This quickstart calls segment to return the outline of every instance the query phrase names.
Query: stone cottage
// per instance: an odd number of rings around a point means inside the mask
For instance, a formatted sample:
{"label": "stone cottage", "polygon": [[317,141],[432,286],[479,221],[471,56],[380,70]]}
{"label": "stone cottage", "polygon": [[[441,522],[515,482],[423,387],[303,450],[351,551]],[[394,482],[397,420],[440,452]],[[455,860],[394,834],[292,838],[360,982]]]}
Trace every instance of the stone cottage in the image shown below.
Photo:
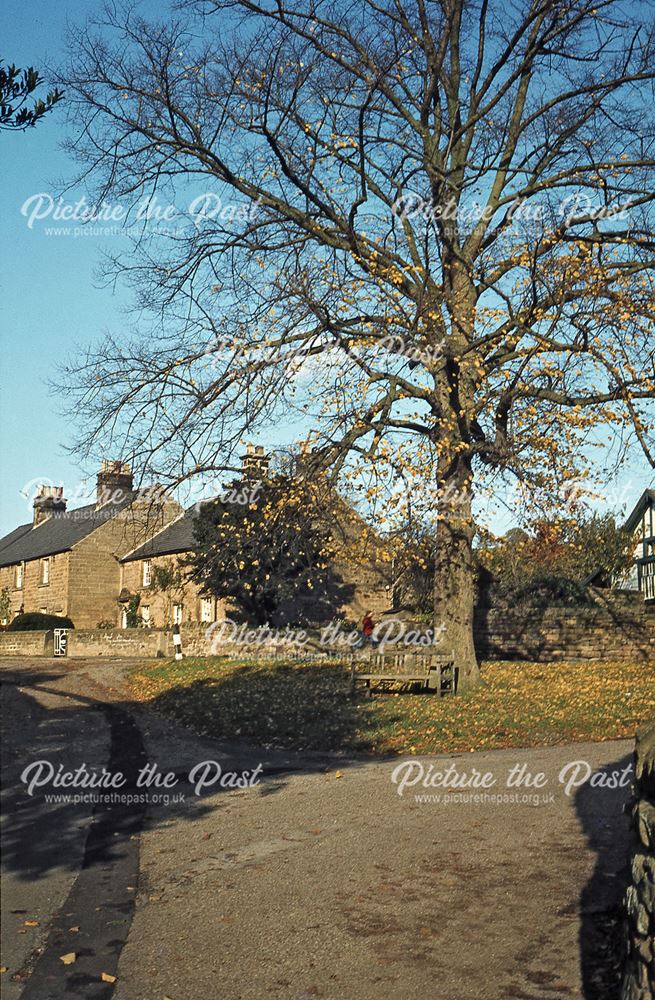
{"label": "stone cottage", "polygon": [[225,618],[225,603],[201,594],[197,585],[188,579],[188,572],[179,561],[193,550],[193,522],[195,507],[183,512],[160,531],[121,559],[120,624],[124,629],[128,623],[128,603],[137,595],[139,600],[137,611],[144,625],[154,627],[193,622],[211,623]]}
{"label": "stone cottage", "polygon": [[92,628],[101,623],[117,623],[117,598],[121,584],[121,557],[180,513],[180,506],[156,490],[134,491],[131,470],[122,462],[104,461],[98,476],[95,502],[69,511],[62,487],[42,487],[34,500],[32,521],[20,526],[0,540],[0,589],[8,589],[11,601],[10,618],[21,612],[40,612],[70,617],[78,628]]}
{"label": "stone cottage", "polygon": [[[127,626],[127,609],[130,599],[139,596],[138,612],[144,623],[153,627],[161,627],[172,623],[185,624],[195,622],[211,624],[233,614],[227,602],[202,593],[198,585],[192,581],[182,563],[194,548],[193,524],[197,509],[195,505],[165,525],[160,531],[122,558],[120,625]],[[330,509],[338,514],[329,526],[340,543],[340,550],[349,552],[349,558],[335,559],[335,571],[343,584],[344,600],[337,612],[350,620],[359,621],[367,610],[378,616],[389,610],[392,590],[390,585],[391,561],[384,557],[383,544],[374,531],[338,496]],[[268,457],[261,446],[248,445],[246,452],[241,458],[243,483],[264,479],[268,474]],[[300,609],[312,620],[312,605]]]}
{"label": "stone cottage", "polygon": [[[42,612],[70,617],[77,628],[126,627],[129,623],[129,608],[134,608],[144,626],[157,627],[193,622],[208,623],[223,619],[229,610],[224,602],[202,593],[190,579],[182,561],[192,550],[195,507],[186,510],[155,488],[135,492],[130,468],[122,462],[104,461],[98,476],[95,503],[69,511],[61,487],[42,487],[34,501],[33,520],[0,539],[0,589],[9,589],[11,605],[8,621],[20,612]],[[350,594],[339,613],[355,621],[369,609],[376,616],[389,609],[391,589],[389,585],[390,561],[384,559],[379,538],[345,502],[339,501],[340,517],[331,527],[342,536],[342,548],[353,554],[335,565]],[[242,459],[243,481],[266,477],[269,461],[262,448],[250,445]]]}

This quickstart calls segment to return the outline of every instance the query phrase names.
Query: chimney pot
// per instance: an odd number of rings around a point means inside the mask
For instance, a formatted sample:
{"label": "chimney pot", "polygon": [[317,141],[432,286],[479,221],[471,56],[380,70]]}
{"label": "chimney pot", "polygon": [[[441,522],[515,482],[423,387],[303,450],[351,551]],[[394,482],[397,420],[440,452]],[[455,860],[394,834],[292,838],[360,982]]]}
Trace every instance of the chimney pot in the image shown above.
{"label": "chimney pot", "polygon": [[103,460],[97,478],[96,506],[100,507],[113,499],[117,502],[130,496],[133,492],[133,478],[130,466],[119,460]]}
{"label": "chimney pot", "polygon": [[263,479],[268,476],[269,466],[269,457],[265,452],[263,446],[256,446],[249,442],[246,447],[246,452],[241,456],[242,468],[242,473],[244,477],[249,478]]}
{"label": "chimney pot", "polygon": [[63,495],[63,486],[58,487],[49,485],[42,484],[39,488],[33,502],[33,525],[36,526],[49,518],[56,513],[63,513],[66,509],[67,501]]}

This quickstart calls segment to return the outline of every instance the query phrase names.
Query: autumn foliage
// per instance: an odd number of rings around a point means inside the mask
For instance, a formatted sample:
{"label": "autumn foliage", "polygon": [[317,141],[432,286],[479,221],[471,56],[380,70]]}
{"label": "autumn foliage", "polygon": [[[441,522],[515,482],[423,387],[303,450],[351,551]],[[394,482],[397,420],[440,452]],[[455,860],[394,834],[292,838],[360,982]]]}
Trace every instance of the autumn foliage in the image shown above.
{"label": "autumn foliage", "polygon": [[227,468],[247,429],[293,426],[320,467],[353,484],[370,481],[369,507],[382,524],[385,503],[395,510],[408,489],[433,519],[435,570],[434,616],[458,654],[463,686],[478,678],[471,628],[475,596],[475,491],[517,481],[528,495],[562,496],[567,484],[608,459],[602,440],[613,441],[623,462],[634,447],[655,465],[653,430],[655,275],[653,252],[655,46],[651,2],[626,6],[617,0],[520,0],[516,3],[406,0],[305,1],[191,0],[182,5],[188,20],[151,24],[113,7],[98,27],[75,32],[66,80],[75,131],[70,144],[97,196],[201,198],[170,235],[145,225],[128,260],[122,253],[109,268],[136,283],[139,305],[153,310],[162,329],[106,338],[82,363],[76,358],[66,379],[86,452],[118,440],[130,459],[170,485]]}
{"label": "autumn foliage", "polygon": [[264,625],[275,625],[308,621],[319,622],[334,615],[353,590],[344,585],[333,563],[339,549],[334,534],[334,504],[321,488],[300,478],[277,474],[259,484],[260,489],[251,491],[248,503],[242,504],[219,499],[203,503],[194,522],[195,552],[186,562],[191,576],[208,594],[226,599],[249,621]]}

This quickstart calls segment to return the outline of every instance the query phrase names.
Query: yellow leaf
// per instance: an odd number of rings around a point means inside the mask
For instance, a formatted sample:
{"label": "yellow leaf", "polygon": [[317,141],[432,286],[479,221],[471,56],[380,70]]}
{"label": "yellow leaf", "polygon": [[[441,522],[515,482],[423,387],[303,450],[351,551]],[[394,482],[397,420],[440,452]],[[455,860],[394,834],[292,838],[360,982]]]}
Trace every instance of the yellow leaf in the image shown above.
{"label": "yellow leaf", "polygon": [[104,972],[101,975],[101,979],[103,982],[114,983],[116,982],[116,977]]}
{"label": "yellow leaf", "polygon": [[76,952],[71,952],[60,956],[60,960],[63,964],[68,965],[75,963],[76,959]]}
{"label": "yellow leaf", "polygon": [[340,771],[336,771],[334,776],[337,778],[337,779],[342,777],[342,772]]}
{"label": "yellow leaf", "polygon": [[39,926],[39,921],[33,920],[25,920],[24,922],[24,926],[30,927],[34,927]]}

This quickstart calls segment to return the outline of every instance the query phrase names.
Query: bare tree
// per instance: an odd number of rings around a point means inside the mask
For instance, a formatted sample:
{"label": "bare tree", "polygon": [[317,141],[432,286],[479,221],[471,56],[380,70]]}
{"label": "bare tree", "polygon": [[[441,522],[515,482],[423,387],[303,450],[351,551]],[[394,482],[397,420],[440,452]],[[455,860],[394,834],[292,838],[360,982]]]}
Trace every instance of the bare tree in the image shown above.
{"label": "bare tree", "polygon": [[[188,0],[175,24],[145,24],[130,9],[74,34],[66,81],[76,128],[72,144],[99,203],[118,195],[132,198],[137,235],[133,255],[109,265],[127,272],[156,325],[126,340],[109,339],[68,369],[74,411],[86,418],[79,446],[87,452],[111,445],[169,484],[232,466],[232,453],[245,432],[296,418],[316,462],[342,476],[362,470],[418,475],[435,487],[436,533],[435,614],[458,658],[464,685],[479,677],[473,644],[473,486],[487,470],[544,490],[582,472],[597,431],[637,441],[653,465],[653,291],[654,41],[652,4],[596,0]],[[153,214],[182,191],[189,201],[164,235]]]}

